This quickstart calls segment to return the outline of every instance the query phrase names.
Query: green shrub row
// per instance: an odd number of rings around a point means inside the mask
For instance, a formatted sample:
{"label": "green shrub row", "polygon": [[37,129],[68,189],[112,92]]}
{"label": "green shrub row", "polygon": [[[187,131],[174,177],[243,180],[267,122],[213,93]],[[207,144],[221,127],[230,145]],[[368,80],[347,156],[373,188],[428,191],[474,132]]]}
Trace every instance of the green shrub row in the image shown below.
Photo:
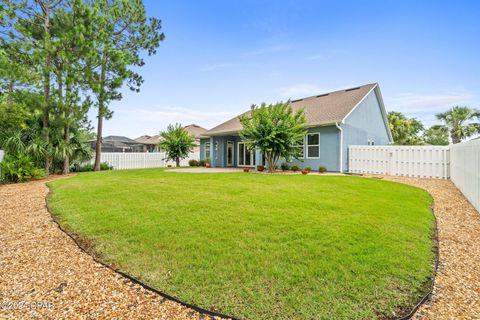
{"label": "green shrub row", "polygon": [[[284,162],[280,165],[280,169],[281,167],[282,171],[286,171],[291,170],[295,172],[300,171],[301,169],[298,165],[291,165],[285,162]],[[325,173],[327,170],[325,166],[320,166],[318,169],[319,173]],[[307,166],[302,169],[310,172],[312,170],[311,167]]]}
{"label": "green shrub row", "polygon": [[[84,165],[76,164],[71,167],[71,172],[85,172],[94,171],[94,165],[92,164],[86,164]],[[109,163],[103,162],[105,163],[101,163],[100,166],[101,171],[113,170],[113,167],[108,164]]]}
{"label": "green shrub row", "polygon": [[194,167],[202,167],[206,166],[207,163],[210,163],[209,160],[200,160],[198,161],[193,159],[188,161],[189,165],[189,166]]}

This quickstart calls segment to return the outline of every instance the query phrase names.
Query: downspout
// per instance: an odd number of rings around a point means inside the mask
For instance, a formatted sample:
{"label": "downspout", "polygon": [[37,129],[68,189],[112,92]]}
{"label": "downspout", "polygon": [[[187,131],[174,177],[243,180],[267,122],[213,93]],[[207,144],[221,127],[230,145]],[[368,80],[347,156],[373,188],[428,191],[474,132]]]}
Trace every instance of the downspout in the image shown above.
{"label": "downspout", "polygon": [[339,169],[340,167],[340,173],[343,173],[343,130],[339,124],[337,123],[339,122],[335,122],[335,126],[339,129],[340,133],[340,164]]}

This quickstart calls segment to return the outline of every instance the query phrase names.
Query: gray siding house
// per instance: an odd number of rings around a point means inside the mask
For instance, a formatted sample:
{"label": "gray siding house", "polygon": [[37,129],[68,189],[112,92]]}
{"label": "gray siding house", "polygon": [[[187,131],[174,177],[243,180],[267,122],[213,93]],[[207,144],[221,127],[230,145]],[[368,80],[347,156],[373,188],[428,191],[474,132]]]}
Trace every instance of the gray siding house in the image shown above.
{"label": "gray siding house", "polygon": [[[304,107],[308,128],[308,133],[305,137],[303,159],[292,161],[301,168],[308,166],[317,171],[320,166],[325,166],[330,172],[348,172],[348,145],[385,145],[393,142],[379,85],[375,83],[291,101],[292,109],[297,110]],[[264,164],[262,156],[258,150],[248,150],[238,134],[243,128],[238,116],[203,133],[200,142],[200,156],[201,160],[209,159],[212,167],[253,167]]]}

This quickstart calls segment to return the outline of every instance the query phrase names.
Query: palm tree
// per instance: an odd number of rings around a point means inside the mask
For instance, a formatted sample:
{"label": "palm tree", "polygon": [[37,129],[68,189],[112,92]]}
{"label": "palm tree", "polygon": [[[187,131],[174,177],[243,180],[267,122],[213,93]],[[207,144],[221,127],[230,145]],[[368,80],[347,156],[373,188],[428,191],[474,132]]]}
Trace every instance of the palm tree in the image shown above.
{"label": "palm tree", "polygon": [[476,133],[480,133],[480,123],[472,123],[475,119],[480,120],[480,111],[474,108],[466,106],[454,106],[449,110],[443,113],[436,114],[436,118],[444,122],[450,133],[451,140],[453,144],[460,143],[464,139],[469,137]]}
{"label": "palm tree", "polygon": [[423,138],[426,144],[433,145],[448,145],[449,143],[449,132],[447,127],[442,125],[434,125],[427,129],[424,133]]}
{"label": "palm tree", "polygon": [[423,141],[419,134],[423,131],[424,128],[421,122],[415,118],[408,118],[400,112],[392,111],[388,113],[388,118],[389,124],[393,139],[395,144],[400,145],[416,145],[423,144]]}

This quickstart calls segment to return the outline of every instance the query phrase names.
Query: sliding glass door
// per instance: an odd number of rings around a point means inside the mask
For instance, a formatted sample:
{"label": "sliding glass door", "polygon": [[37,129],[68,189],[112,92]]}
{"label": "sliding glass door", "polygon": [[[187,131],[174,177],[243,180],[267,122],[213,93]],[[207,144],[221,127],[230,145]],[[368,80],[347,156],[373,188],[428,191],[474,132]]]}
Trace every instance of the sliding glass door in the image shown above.
{"label": "sliding glass door", "polygon": [[238,144],[238,165],[239,167],[246,166],[255,166],[255,151],[253,150],[249,150],[245,144],[246,143],[240,142]]}

